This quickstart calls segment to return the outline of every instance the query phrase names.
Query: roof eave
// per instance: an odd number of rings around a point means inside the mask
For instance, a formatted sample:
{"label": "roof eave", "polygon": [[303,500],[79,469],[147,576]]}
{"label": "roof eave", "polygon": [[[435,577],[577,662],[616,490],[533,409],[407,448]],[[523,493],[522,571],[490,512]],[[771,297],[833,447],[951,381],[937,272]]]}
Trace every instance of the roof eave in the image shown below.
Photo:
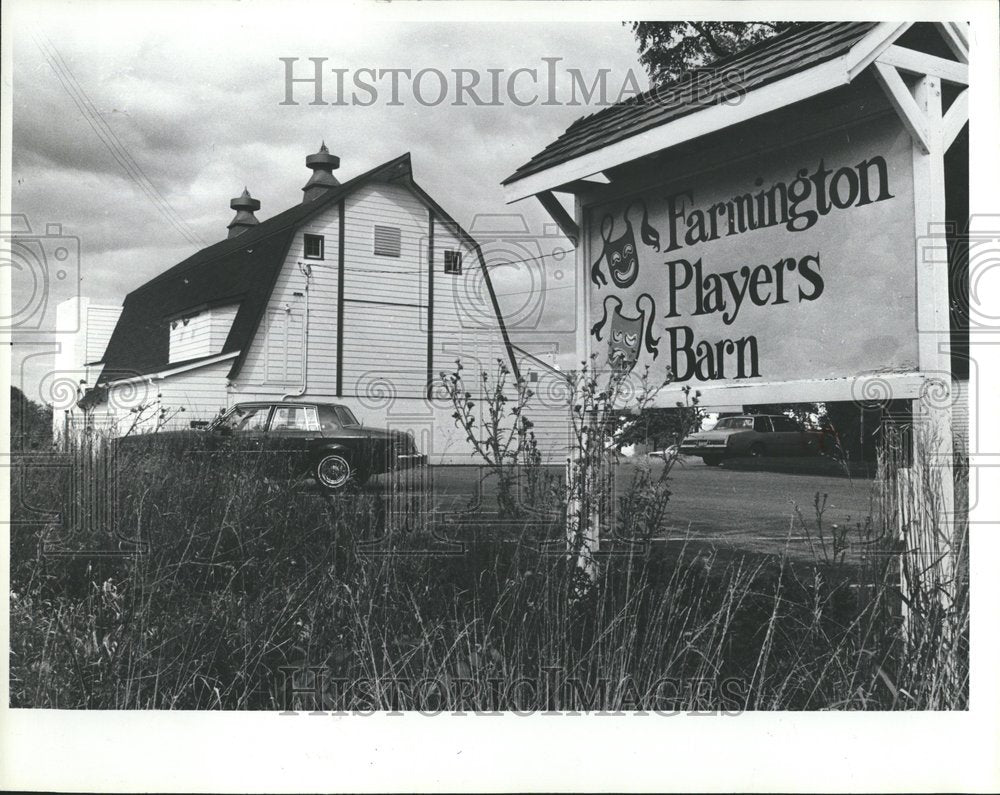
{"label": "roof eave", "polygon": [[241,351],[232,351],[175,363],[148,373],[130,375],[126,377],[99,382],[98,386],[107,388],[122,386],[129,384],[154,381],[214,364],[238,357]]}
{"label": "roof eave", "polygon": [[913,23],[883,22],[875,27],[843,55],[746,93],[740,103],[711,105],[670,122],[545,169],[504,184],[505,201],[509,204],[582,180],[614,167],[737,124],[849,83],[866,68]]}

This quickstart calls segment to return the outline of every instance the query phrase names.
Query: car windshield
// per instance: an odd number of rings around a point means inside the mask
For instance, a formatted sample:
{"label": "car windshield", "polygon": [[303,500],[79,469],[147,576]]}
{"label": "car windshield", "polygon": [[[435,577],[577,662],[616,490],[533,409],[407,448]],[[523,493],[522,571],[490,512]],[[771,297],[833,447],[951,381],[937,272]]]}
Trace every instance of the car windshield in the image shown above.
{"label": "car windshield", "polygon": [[753,418],[749,417],[730,417],[719,420],[714,429],[719,429],[723,430],[730,429],[753,429]]}
{"label": "car windshield", "polygon": [[217,420],[213,427],[217,429],[224,428],[233,431],[241,431],[262,430],[266,423],[269,406],[243,406],[237,405],[229,412]]}

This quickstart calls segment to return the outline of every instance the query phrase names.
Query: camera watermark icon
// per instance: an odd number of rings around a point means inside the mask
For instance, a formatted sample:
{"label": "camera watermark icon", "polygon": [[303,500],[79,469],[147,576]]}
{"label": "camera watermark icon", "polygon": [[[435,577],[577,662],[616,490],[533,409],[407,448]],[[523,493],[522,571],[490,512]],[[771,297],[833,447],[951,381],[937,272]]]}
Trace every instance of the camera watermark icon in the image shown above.
{"label": "camera watermark icon", "polygon": [[145,553],[145,545],[126,533],[121,522],[119,499],[121,473],[115,443],[105,439],[95,439],[90,435],[83,435],[65,450],[22,451],[7,458],[3,464],[11,467],[11,515],[9,521],[13,532],[26,531],[41,527],[39,554],[48,557],[118,557]]}
{"label": "camera watermark icon", "polygon": [[968,270],[968,315],[970,330],[978,331],[989,330],[1000,330],[1000,311],[994,298],[1000,290],[1000,215],[985,216],[975,215],[970,218],[966,239]]}
{"label": "camera watermark icon", "polygon": [[956,333],[1000,331],[1000,312],[991,298],[1000,288],[1000,215],[972,214],[963,227],[952,221],[930,225],[926,234],[916,240],[916,269],[942,269],[948,274],[949,310],[947,314],[918,316],[918,331],[924,333]]}
{"label": "camera watermark icon", "polygon": [[[0,331],[28,333],[51,333],[51,329],[45,327],[47,311],[53,290],[60,286],[77,294],[80,274],[80,242],[78,237],[64,234],[61,223],[45,224],[44,232],[33,230],[26,214],[0,215],[0,267],[10,269],[11,287],[11,305],[9,313],[0,314]],[[74,332],[79,329],[80,321],[78,316],[74,321],[64,317],[63,322],[70,323],[60,331]]]}
{"label": "camera watermark icon", "polygon": [[547,333],[572,333],[575,329],[575,316],[569,322],[545,311],[546,303],[559,295],[572,303],[575,280],[572,246],[554,224],[546,224],[540,234],[532,232],[525,217],[518,213],[476,214],[468,231],[478,245],[483,261],[464,264],[462,278],[436,282],[453,303],[462,329],[498,329],[497,315],[508,331],[523,332],[543,329]]}

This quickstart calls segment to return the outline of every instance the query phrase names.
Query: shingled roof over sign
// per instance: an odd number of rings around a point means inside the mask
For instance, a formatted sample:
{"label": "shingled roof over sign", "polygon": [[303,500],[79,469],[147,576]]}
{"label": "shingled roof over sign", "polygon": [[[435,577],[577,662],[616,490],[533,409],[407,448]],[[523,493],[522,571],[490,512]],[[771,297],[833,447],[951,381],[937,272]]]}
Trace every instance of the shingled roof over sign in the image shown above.
{"label": "shingled roof over sign", "polygon": [[524,178],[717,104],[733,101],[738,92],[748,92],[843,55],[878,26],[878,22],[824,22],[803,24],[712,64],[706,68],[689,72],[676,81],[656,87],[640,95],[577,120],[556,140],[505,179],[502,184],[508,185]]}
{"label": "shingled roof over sign", "polygon": [[296,229],[302,223],[368,182],[413,177],[409,152],[349,180],[320,198],[294,206],[260,223],[237,237],[220,241],[199,251],[128,294],[123,303],[123,310],[100,363],[104,364],[101,383],[160,372],[178,365],[169,361],[169,319],[201,307],[238,302],[239,308],[220,354],[241,353],[232,366],[228,377],[235,377],[262,318]]}

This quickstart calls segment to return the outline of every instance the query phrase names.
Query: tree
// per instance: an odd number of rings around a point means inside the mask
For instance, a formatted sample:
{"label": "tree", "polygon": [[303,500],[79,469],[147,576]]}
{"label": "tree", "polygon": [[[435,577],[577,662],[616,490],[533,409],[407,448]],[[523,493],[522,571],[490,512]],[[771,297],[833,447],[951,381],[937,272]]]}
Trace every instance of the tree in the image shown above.
{"label": "tree", "polygon": [[629,22],[638,44],[639,61],[646,70],[652,83],[660,85],[677,80],[685,72],[702,67],[786,30],[796,23],[780,22],[708,22],[696,21],[662,22]]}
{"label": "tree", "polygon": [[683,387],[685,401],[677,401],[675,407],[648,407],[636,415],[623,415],[618,418],[618,426],[615,433],[616,443],[618,448],[638,443],[648,445],[657,450],[662,450],[672,445],[678,445],[688,435],[700,429],[705,413],[700,406],[700,393],[696,392],[692,395],[691,386]]}
{"label": "tree", "polygon": [[29,450],[50,445],[52,440],[52,406],[43,406],[31,400],[17,387],[11,386],[10,427],[10,447],[15,450]]}
{"label": "tree", "polygon": [[777,415],[785,415],[805,426],[810,426],[825,419],[826,414],[824,404],[816,403],[775,403],[773,404],[761,404],[744,406],[744,412],[750,414]]}

